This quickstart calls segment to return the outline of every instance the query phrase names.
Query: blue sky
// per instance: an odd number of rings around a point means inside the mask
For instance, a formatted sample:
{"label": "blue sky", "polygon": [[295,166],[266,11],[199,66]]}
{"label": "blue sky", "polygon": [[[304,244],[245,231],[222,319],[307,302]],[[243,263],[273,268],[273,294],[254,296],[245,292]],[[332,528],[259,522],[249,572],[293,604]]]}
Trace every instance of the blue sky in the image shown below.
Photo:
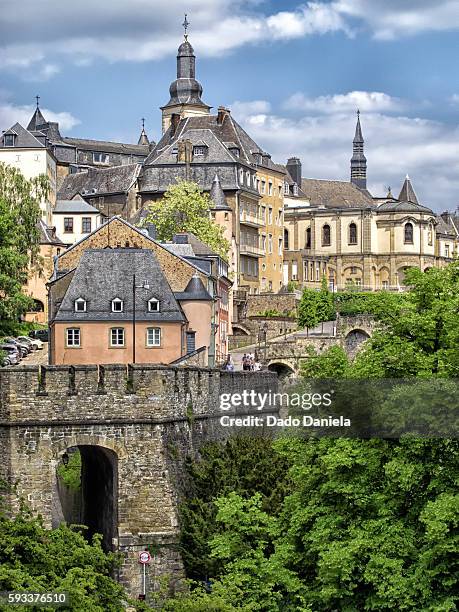
{"label": "blue sky", "polygon": [[[145,117],[148,135],[157,140],[160,135],[160,106],[168,101],[168,88],[175,75],[175,54],[182,37],[183,12],[189,12],[190,38],[197,54],[197,76],[204,88],[203,99],[212,106],[227,105],[252,136],[281,163],[292,154],[302,158],[304,176],[347,180],[356,109],[360,106],[368,163],[369,187],[377,195],[382,195],[389,184],[396,193],[408,171],[421,201],[437,210],[455,209],[459,202],[459,2],[455,0],[338,0],[309,2],[245,0],[109,0],[98,2],[61,3],[56,0],[40,0],[38,13],[36,0],[1,0],[0,47],[0,129],[5,129],[17,120],[24,122],[33,109],[34,96],[39,93],[44,115],[60,121],[63,134],[135,142],[138,136],[141,117]],[[22,16],[34,14],[34,19],[24,20]]]}

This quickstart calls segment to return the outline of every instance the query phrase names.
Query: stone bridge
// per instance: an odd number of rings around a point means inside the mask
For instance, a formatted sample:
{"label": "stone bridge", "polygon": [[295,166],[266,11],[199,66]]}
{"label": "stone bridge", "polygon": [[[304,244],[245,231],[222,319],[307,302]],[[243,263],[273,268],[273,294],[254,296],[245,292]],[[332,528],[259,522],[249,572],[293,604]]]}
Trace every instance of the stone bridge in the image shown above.
{"label": "stone bridge", "polygon": [[[277,391],[277,375],[273,373],[233,373],[188,367],[114,366],[30,366],[1,369],[0,374],[0,478],[18,486],[10,494],[9,503],[13,510],[18,508],[19,498],[23,498],[35,513],[41,514],[47,527],[57,526],[66,516],[66,504],[59,497],[58,467],[63,465],[62,457],[78,447],[82,458],[81,487],[81,518],[90,533],[102,533],[105,550],[121,551],[124,560],[117,576],[134,598],[141,593],[142,574],[138,559],[139,551],[147,549],[152,553],[152,562],[147,571],[147,581],[152,590],[160,576],[169,575],[172,587],[184,577],[179,548],[178,503],[185,484],[184,460],[193,455],[205,440],[224,439],[235,430],[220,426],[220,394],[252,390],[263,392]],[[261,413],[255,408],[242,408],[225,414]]]}
{"label": "stone bridge", "polygon": [[371,337],[378,325],[372,316],[365,315],[338,317],[336,322],[327,322],[324,334],[317,330],[309,333],[303,331],[292,334],[285,338],[268,342],[265,347],[261,347],[259,353],[261,360],[268,369],[277,373],[281,377],[298,373],[301,361],[307,358],[308,352],[311,348],[320,353],[335,345],[342,346],[350,357],[354,357],[365,341]]}

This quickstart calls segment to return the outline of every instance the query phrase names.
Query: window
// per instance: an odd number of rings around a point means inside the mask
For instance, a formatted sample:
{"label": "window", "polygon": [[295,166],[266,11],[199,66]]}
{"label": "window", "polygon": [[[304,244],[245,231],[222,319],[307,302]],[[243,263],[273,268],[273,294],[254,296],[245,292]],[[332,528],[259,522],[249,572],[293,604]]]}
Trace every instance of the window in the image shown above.
{"label": "window", "polygon": [[261,194],[265,194],[266,190],[266,182],[265,180],[261,180]]}
{"label": "window", "polygon": [[4,140],[4,147],[14,147],[15,145],[15,134],[5,134],[3,138]]}
{"label": "window", "polygon": [[349,241],[348,239],[349,245],[356,245],[357,243],[357,226],[354,222],[349,225]]}
{"label": "window", "polygon": [[261,219],[265,224],[266,222],[266,206],[261,206]]}
{"label": "window", "polygon": [[272,253],[273,251],[273,245],[272,238],[272,234],[268,234],[268,253]]}
{"label": "window", "polygon": [[89,217],[83,217],[82,220],[82,233],[90,233],[91,231],[91,218]]}
{"label": "window", "polygon": [[194,331],[187,331],[186,334],[186,341],[187,353],[191,353],[191,352],[195,351],[196,346],[195,345],[195,338],[196,332]]}
{"label": "window", "polygon": [[273,185],[272,181],[269,181],[268,184],[268,195],[271,196],[273,195]]}
{"label": "window", "polygon": [[283,251],[283,242],[282,238],[279,238],[278,241],[278,254],[281,255],[282,255]]}
{"label": "window", "polygon": [[73,226],[74,228],[73,221],[73,217],[64,217],[64,233],[73,233]]}
{"label": "window", "polygon": [[240,152],[239,148],[234,147],[230,147],[229,150],[234,156],[239,157],[240,153]]}
{"label": "window", "polygon": [[389,287],[389,282],[388,280],[384,280],[383,282],[382,280],[382,289],[383,289],[387,290]]}
{"label": "window", "polygon": [[304,262],[304,280],[307,281],[308,281],[309,276],[308,271],[309,273],[309,267],[308,262]]}
{"label": "window", "polygon": [[330,246],[331,244],[331,231],[330,226],[327,224],[323,226],[322,231],[322,246]]}
{"label": "window", "polygon": [[295,182],[293,186],[293,194],[294,196],[298,196],[298,186]]}
{"label": "window", "polygon": [[413,227],[412,223],[406,223],[404,229],[404,240],[405,244],[413,244]]}
{"label": "window", "polygon": [[360,287],[362,283],[362,279],[360,278],[356,278],[354,281],[356,286]]}
{"label": "window", "polygon": [[431,246],[433,245],[433,227],[430,223],[428,231],[428,245]]}
{"label": "window", "polygon": [[289,195],[290,191],[289,189],[289,185],[290,184],[286,183],[284,185],[284,195]]}
{"label": "window", "polygon": [[161,328],[154,327],[156,328],[148,328],[147,331],[147,346],[150,347],[159,347],[161,344]]}
{"label": "window", "polygon": [[307,249],[311,249],[311,229],[309,226],[306,230],[306,234],[305,247]]}
{"label": "window", "polygon": [[124,346],[125,336],[125,332],[124,328],[112,328],[110,331],[110,346],[115,347]]}
{"label": "window", "polygon": [[109,164],[110,159],[109,154],[100,152],[93,152],[93,163],[104,164]]}
{"label": "window", "polygon": [[243,185],[244,181],[244,171],[241,169],[240,168],[239,174],[240,184]]}
{"label": "window", "polygon": [[450,256],[450,247],[447,243],[445,246],[445,257],[449,258]]}
{"label": "window", "polygon": [[269,207],[268,210],[268,223],[271,224],[273,223],[273,211],[272,207]]}
{"label": "window", "polygon": [[296,261],[293,261],[292,264],[292,280],[298,280],[298,266]]}
{"label": "window", "polygon": [[315,279],[317,282],[320,281],[320,262],[316,262],[316,275]]}
{"label": "window", "polygon": [[75,300],[74,304],[74,308],[75,312],[86,312],[86,300],[82,298],[79,298]]}
{"label": "window", "polygon": [[160,310],[160,305],[159,300],[158,300],[155,298],[151,298],[148,302],[148,311],[151,312],[159,312]]}
{"label": "window", "polygon": [[249,171],[247,171],[246,174],[246,182],[247,186],[250,186],[251,184],[251,176]]}
{"label": "window", "polygon": [[285,250],[289,250],[289,231],[286,229],[284,229],[284,246]]}
{"label": "window", "polygon": [[119,299],[120,298],[116,298],[112,300],[111,304],[112,308],[112,312],[123,312],[124,303],[123,300]]}
{"label": "window", "polygon": [[261,236],[261,248],[263,252],[266,250],[266,236],[267,235],[263,234]]}
{"label": "window", "polygon": [[203,146],[196,146],[194,147],[193,148],[193,155],[196,156],[203,156],[205,155],[207,151],[207,147]]}
{"label": "window", "polygon": [[66,346],[69,347],[75,348],[76,347],[80,347],[81,336],[80,333],[80,328],[70,328],[66,329]]}

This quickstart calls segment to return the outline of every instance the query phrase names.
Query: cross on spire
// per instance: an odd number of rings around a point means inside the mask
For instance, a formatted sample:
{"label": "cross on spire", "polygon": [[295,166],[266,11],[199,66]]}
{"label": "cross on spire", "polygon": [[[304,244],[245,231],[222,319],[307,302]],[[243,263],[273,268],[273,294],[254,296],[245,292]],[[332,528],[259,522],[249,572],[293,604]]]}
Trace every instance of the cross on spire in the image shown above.
{"label": "cross on spire", "polygon": [[182,25],[184,29],[184,38],[186,42],[188,39],[188,28],[190,24],[190,23],[187,19],[187,15],[185,12],[185,16],[184,21],[182,24]]}
{"label": "cross on spire", "polygon": [[143,118],[141,119],[142,123],[142,130],[144,130],[145,124],[145,118]]}
{"label": "cross on spire", "polygon": [[357,116],[359,119],[360,115],[360,111],[361,110],[357,109]]}
{"label": "cross on spire", "polygon": [[36,105],[38,109],[39,105],[40,96],[38,95],[35,96],[36,100]]}

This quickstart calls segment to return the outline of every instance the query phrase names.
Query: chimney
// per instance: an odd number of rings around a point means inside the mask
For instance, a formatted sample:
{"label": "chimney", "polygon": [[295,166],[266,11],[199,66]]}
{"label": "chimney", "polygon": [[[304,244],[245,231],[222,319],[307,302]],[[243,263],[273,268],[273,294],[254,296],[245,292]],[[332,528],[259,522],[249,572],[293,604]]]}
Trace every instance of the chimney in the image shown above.
{"label": "chimney", "polygon": [[222,125],[225,118],[225,117],[230,115],[230,110],[225,107],[221,106],[218,107],[217,118],[217,125]]}
{"label": "chimney", "polygon": [[450,213],[449,211],[445,211],[440,214],[441,218],[446,222],[444,223],[449,223],[450,221]]}
{"label": "chimney", "polygon": [[271,159],[271,155],[265,152],[262,152],[262,163],[264,166],[268,166],[269,164],[269,160]]}
{"label": "chimney", "polygon": [[180,233],[178,233],[173,236],[172,241],[175,244],[188,244],[189,240],[188,239],[188,234],[184,232]]}
{"label": "chimney", "polygon": [[302,169],[302,165],[300,159],[296,157],[291,157],[293,158],[289,158],[286,165],[287,169],[293,180],[301,188]]}
{"label": "chimney", "polygon": [[171,116],[171,135],[172,137],[175,133],[179,124],[180,120],[180,114],[176,113],[172,113]]}
{"label": "chimney", "polygon": [[157,235],[156,230],[156,226],[152,223],[150,222],[145,225],[145,227],[146,229],[149,237],[156,240]]}

